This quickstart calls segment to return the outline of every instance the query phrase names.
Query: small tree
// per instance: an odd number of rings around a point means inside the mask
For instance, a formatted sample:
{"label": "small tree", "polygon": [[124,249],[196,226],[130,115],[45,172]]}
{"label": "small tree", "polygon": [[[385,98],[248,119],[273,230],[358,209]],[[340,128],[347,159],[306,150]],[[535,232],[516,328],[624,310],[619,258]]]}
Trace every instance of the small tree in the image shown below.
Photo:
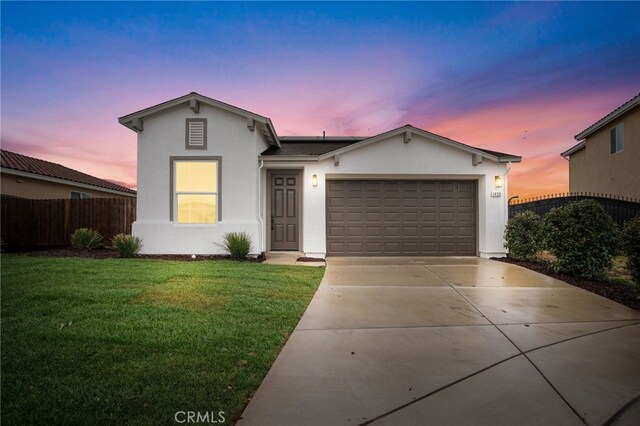
{"label": "small tree", "polygon": [[628,258],[628,266],[631,272],[633,279],[636,283],[640,284],[640,215],[625,222],[623,236],[623,248]]}
{"label": "small tree", "polygon": [[517,260],[524,260],[531,261],[535,259],[535,255],[541,248],[541,235],[542,219],[536,214],[530,211],[526,211],[518,214],[508,221],[504,234],[505,242],[504,246],[509,250],[509,256]]}
{"label": "small tree", "polygon": [[563,207],[553,209],[543,218],[543,225],[544,245],[558,260],[550,265],[552,270],[577,276],[588,279],[604,279],[619,248],[620,232],[613,220],[605,212],[599,203],[593,200],[584,200],[571,203]]}

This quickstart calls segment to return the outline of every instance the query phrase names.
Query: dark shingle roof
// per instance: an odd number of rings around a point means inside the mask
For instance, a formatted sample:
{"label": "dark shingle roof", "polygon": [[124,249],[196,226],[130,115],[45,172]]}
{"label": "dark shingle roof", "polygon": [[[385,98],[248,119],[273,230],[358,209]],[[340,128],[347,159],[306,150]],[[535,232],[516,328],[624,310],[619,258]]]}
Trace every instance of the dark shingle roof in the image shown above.
{"label": "dark shingle roof", "polygon": [[281,147],[272,146],[261,154],[265,156],[313,156],[322,155],[342,148],[363,140],[368,137],[328,137],[324,138],[321,136],[285,137],[280,137]]}
{"label": "dark shingle roof", "polygon": [[8,151],[4,150],[0,150],[1,154],[1,167],[3,168],[45,176],[98,187],[132,194],[136,194],[136,191],[102,179],[80,172],[58,164]]}

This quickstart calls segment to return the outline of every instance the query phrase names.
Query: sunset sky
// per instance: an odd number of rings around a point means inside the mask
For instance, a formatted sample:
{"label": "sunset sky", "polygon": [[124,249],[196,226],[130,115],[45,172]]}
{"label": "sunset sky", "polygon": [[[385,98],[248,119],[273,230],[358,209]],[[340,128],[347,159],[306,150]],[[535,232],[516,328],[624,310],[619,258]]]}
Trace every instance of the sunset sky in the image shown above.
{"label": "sunset sky", "polygon": [[372,135],[408,124],[475,146],[521,155],[524,160],[510,171],[510,195],[529,196],[568,191],[568,163],[559,154],[576,143],[573,136],[640,92],[640,3],[366,3],[219,3],[129,2],[43,3],[2,1],[1,148],[55,162],[132,187],[136,186],[136,134],[117,123],[118,117],[194,91],[271,118],[279,135]]}

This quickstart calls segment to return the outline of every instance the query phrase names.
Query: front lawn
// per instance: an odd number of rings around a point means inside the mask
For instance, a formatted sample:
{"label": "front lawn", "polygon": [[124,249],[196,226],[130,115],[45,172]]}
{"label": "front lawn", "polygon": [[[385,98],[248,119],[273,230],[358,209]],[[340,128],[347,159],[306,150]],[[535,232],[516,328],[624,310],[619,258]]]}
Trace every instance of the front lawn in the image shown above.
{"label": "front lawn", "polygon": [[311,299],[323,275],[324,268],[283,266],[223,261],[179,262],[158,260],[53,258],[3,255],[1,267],[1,380],[2,406],[1,419],[3,424],[173,424],[176,412],[224,413],[225,423],[230,424],[240,415],[248,399],[257,388]]}

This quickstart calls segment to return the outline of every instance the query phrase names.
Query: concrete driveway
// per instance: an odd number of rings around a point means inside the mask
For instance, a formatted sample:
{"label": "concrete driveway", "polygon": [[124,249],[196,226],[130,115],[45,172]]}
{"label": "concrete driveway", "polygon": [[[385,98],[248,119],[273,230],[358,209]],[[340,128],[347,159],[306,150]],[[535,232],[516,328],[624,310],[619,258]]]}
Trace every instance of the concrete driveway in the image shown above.
{"label": "concrete driveway", "polygon": [[325,276],[309,307],[240,420],[239,425],[553,425],[605,424],[640,425],[640,313],[588,292],[521,267],[479,258],[328,258]]}

